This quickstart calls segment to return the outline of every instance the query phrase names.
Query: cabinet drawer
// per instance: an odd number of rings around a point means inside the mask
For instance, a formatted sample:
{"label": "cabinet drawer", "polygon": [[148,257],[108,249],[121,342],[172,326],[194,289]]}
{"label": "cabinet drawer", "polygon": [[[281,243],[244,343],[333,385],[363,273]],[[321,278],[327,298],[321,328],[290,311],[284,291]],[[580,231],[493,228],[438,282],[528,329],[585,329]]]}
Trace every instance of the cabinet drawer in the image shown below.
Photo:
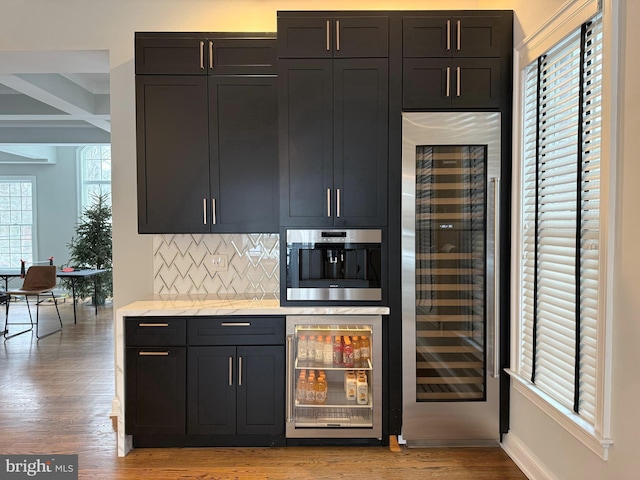
{"label": "cabinet drawer", "polygon": [[182,318],[148,317],[128,317],[125,321],[125,342],[127,346],[175,346],[186,345],[186,320]]}
{"label": "cabinet drawer", "polygon": [[284,317],[277,317],[234,316],[230,317],[214,317],[192,318],[188,319],[188,345],[278,345],[284,343]]}

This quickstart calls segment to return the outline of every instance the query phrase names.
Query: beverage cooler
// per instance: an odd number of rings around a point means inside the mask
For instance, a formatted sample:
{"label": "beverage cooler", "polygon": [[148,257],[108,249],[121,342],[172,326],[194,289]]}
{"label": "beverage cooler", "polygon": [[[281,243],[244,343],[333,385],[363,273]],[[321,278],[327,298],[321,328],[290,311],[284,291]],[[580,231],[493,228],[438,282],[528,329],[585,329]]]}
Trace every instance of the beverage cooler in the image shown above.
{"label": "beverage cooler", "polygon": [[307,315],[303,316],[287,316],[287,411],[286,438],[382,439],[382,400],[381,315]]}

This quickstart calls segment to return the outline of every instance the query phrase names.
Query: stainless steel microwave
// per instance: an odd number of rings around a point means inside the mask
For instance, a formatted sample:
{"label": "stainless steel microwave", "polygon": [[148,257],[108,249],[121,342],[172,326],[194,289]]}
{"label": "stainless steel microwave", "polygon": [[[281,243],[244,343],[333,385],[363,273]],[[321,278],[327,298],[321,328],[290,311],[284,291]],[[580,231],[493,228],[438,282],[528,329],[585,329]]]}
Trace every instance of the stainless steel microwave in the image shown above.
{"label": "stainless steel microwave", "polygon": [[383,267],[382,233],[381,229],[287,229],[285,234],[286,250],[286,260],[285,277],[286,287],[283,291],[287,301],[348,302],[378,302],[382,301]]}

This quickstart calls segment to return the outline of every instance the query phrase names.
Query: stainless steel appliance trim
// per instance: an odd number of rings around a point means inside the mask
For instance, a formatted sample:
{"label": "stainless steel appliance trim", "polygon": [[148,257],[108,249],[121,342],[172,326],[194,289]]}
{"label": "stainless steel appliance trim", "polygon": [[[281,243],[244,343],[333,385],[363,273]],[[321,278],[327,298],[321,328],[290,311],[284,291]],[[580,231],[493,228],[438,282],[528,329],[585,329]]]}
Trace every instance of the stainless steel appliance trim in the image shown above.
{"label": "stainless steel appliance trim", "polygon": [[494,212],[494,257],[493,280],[491,283],[493,290],[493,295],[489,298],[492,300],[493,320],[493,360],[490,366],[490,374],[495,378],[500,378],[500,373],[499,348],[500,344],[499,338],[500,308],[498,295],[499,291],[500,278],[499,265],[500,239],[499,235],[500,229],[500,206],[499,202],[500,188],[500,178],[496,177],[490,178],[494,188],[494,196],[493,200]]}
{"label": "stainless steel appliance trim", "polygon": [[141,327],[167,327],[170,325],[167,323],[139,323],[138,326]]}
{"label": "stainless steel appliance trim", "polygon": [[200,67],[201,69],[205,69],[204,60],[204,41],[200,41]]}
{"label": "stainless steel appliance trim", "polygon": [[[401,219],[402,277],[403,385],[403,418],[402,435],[409,445],[427,441],[443,444],[459,440],[470,441],[490,441],[499,439],[499,381],[487,373],[486,384],[486,402],[416,402],[416,341],[415,322],[416,318],[415,297],[415,201],[416,197],[415,180],[415,163],[416,145],[453,145],[470,144],[487,145],[487,178],[500,177],[501,136],[501,114],[497,112],[403,112],[402,183],[402,215]],[[486,233],[486,250],[493,256],[494,229],[490,228]],[[486,214],[487,224],[491,225],[495,218],[493,202],[488,201]],[[493,278],[494,259],[488,257],[486,267],[487,279]],[[488,291],[484,314],[490,319],[489,303],[493,300]],[[487,358],[492,358],[491,336],[487,336]]]}
{"label": "stainless steel appliance trim", "polygon": [[[289,423],[293,421],[293,411],[292,388],[294,376],[294,369],[289,367],[287,371],[286,388],[286,409],[287,415],[286,422]],[[287,335],[286,356],[287,365],[291,367],[294,363],[293,352],[293,334]]]}
{"label": "stainless steel appliance trim", "polygon": [[[287,229],[286,234],[286,242],[289,244],[296,244],[300,243],[304,244],[321,243],[359,243],[380,244],[382,241],[382,229]],[[331,236],[331,234],[341,234],[344,233],[344,236]],[[323,233],[328,235],[323,237]]]}
{"label": "stainless steel appliance trim", "polygon": [[170,352],[166,351],[141,351],[137,354],[140,356],[168,356]]}
{"label": "stainless steel appliance trim", "polygon": [[379,288],[287,288],[287,300],[296,300],[333,301],[380,301],[382,298],[382,290]]}

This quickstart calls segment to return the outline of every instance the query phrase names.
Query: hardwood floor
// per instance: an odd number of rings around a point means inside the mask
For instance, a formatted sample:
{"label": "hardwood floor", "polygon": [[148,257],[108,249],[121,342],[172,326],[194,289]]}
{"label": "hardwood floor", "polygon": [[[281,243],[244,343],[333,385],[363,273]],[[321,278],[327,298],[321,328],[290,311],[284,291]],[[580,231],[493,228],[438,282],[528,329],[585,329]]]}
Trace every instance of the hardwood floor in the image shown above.
{"label": "hardwood floor", "polygon": [[[527,478],[500,448],[411,449],[401,448],[399,452],[393,452],[387,447],[195,448],[173,449],[135,449],[125,458],[117,458],[115,433],[109,416],[114,391],[112,313],[110,306],[100,307],[97,318],[89,305],[78,305],[78,323],[74,326],[72,305],[67,303],[60,306],[64,327],[63,331],[37,341],[34,334],[28,333],[0,343],[0,454],[79,454],[79,479],[310,479],[325,478],[494,480]],[[41,308],[42,331],[55,328],[58,319],[52,306],[44,304]],[[26,307],[14,302],[10,311],[12,321],[26,317]]]}

